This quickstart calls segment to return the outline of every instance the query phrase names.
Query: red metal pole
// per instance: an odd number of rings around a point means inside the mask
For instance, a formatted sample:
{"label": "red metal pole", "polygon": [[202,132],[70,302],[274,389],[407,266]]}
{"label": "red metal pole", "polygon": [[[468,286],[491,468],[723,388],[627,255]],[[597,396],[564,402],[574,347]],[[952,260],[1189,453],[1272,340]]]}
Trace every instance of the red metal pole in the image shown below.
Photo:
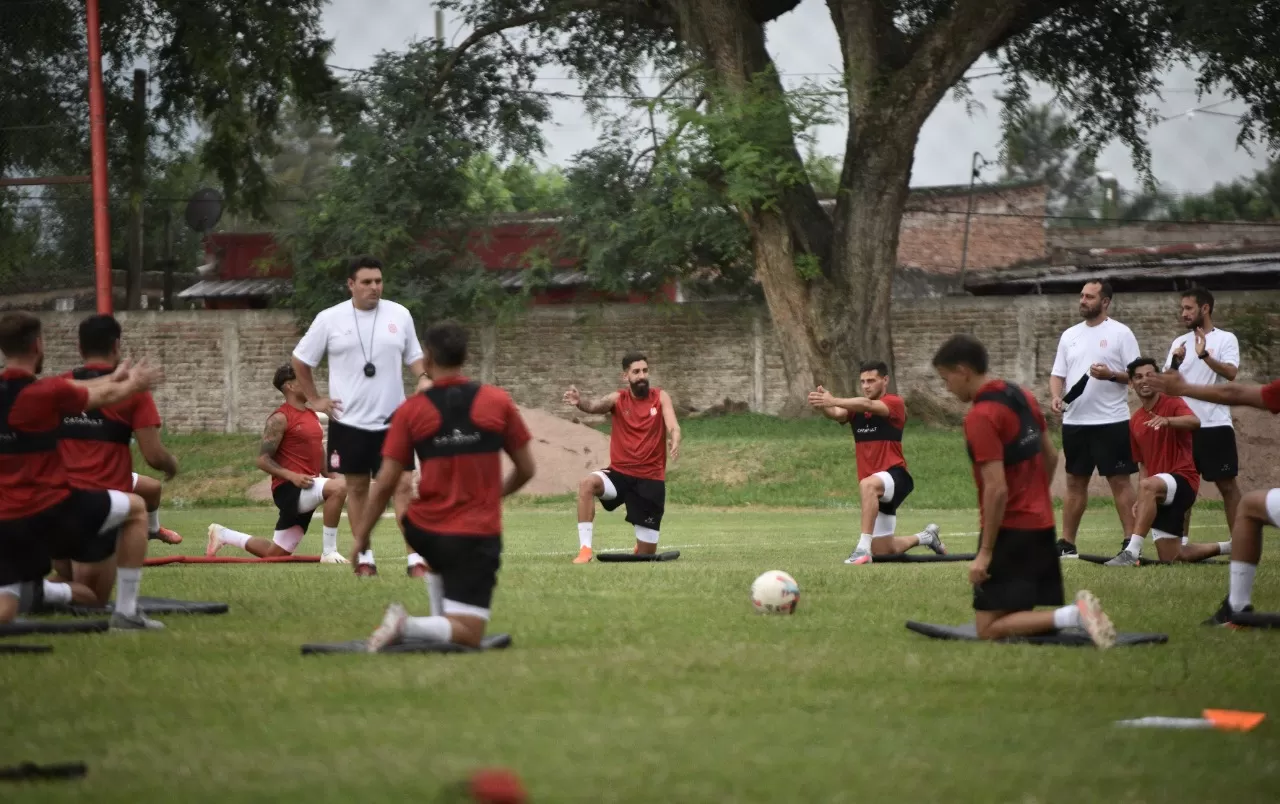
{"label": "red metal pole", "polygon": [[106,154],[106,129],[98,0],[86,0],[89,65],[89,91],[94,242],[97,312],[101,314],[111,314],[113,307],[110,265],[110,242],[108,197],[109,193]]}

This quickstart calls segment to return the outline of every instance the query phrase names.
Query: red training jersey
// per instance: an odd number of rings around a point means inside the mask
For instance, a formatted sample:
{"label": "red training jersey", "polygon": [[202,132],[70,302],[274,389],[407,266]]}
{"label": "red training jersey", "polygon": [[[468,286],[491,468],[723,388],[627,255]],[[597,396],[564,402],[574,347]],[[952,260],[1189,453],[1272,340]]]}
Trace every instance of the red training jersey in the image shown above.
{"label": "red training jersey", "polygon": [[1261,389],[1262,400],[1272,414],[1280,414],[1280,379],[1276,379]]}
{"label": "red training jersey", "polygon": [[70,493],[65,469],[56,445],[56,433],[63,416],[82,411],[88,402],[89,390],[57,377],[37,379],[30,373],[13,368],[0,372],[0,411],[6,415],[0,425],[0,520],[13,520],[35,515],[66,499]]}
{"label": "red training jersey", "polygon": [[667,455],[666,444],[667,430],[661,404],[661,389],[652,386],[644,399],[635,397],[628,386],[620,392],[611,412],[610,469],[637,478],[663,481],[665,477]]}
{"label": "red training jersey", "polygon": [[[133,490],[131,441],[133,432],[146,427],[159,427],[162,423],[152,395],[144,391],[116,404],[88,413],[81,411],[64,417],[60,429],[58,447],[71,487],[89,490],[113,490],[128,492]],[[66,379],[86,379],[111,373],[115,368],[107,364],[88,363],[78,372],[68,372],[61,376]]]}
{"label": "red training jersey", "polygon": [[907,417],[905,402],[900,396],[887,394],[879,400],[890,410],[887,417],[869,413],[850,413],[849,423],[854,437],[858,481],[896,466],[906,467],[902,446],[902,437]]}
{"label": "red training jersey", "polygon": [[[1032,458],[1004,466],[1008,497],[1001,529],[1044,530],[1055,526],[1049,483],[1042,454],[1037,453]],[[973,472],[978,494],[980,513],[983,491],[980,464],[990,462],[1004,462],[1005,448],[1020,436],[1023,428],[1018,415],[1009,407],[998,402],[984,400],[975,403],[965,417],[964,430],[973,463]],[[1034,396],[1023,389],[1032,416],[1044,437],[1048,437],[1046,421]],[[1007,386],[1002,380],[993,380],[979,389],[979,394],[1004,391]]]}
{"label": "red training jersey", "polygon": [[[309,409],[299,409],[285,402],[270,415],[281,414],[286,418],[286,428],[274,456],[275,461],[283,468],[312,478],[324,476],[324,432],[316,413]],[[271,486],[273,491],[288,481],[273,476]]]}
{"label": "red training jersey", "polygon": [[437,380],[431,389],[408,398],[393,414],[381,454],[411,470],[416,453],[420,461],[419,497],[411,503],[406,515],[415,528],[439,534],[482,537],[501,535],[503,477],[501,451],[510,454],[529,443],[531,436],[514,402],[504,390],[494,386],[473,383],[463,376]]}
{"label": "red training jersey", "polygon": [[1193,455],[1193,431],[1175,429],[1168,427],[1155,429],[1146,425],[1154,416],[1171,417],[1195,415],[1182,398],[1159,394],[1150,412],[1141,406],[1133,412],[1129,424],[1133,460],[1144,465],[1147,477],[1165,473],[1183,476],[1198,495],[1200,485],[1200,476],[1195,466]]}

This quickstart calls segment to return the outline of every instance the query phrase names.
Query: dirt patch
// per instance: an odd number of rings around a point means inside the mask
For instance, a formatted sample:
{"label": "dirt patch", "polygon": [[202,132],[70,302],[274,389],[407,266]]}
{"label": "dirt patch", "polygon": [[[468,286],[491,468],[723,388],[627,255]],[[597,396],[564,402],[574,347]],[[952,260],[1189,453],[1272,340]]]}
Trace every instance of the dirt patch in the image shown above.
{"label": "dirt patch", "polygon": [[[1233,421],[1236,429],[1240,471],[1239,482],[1242,491],[1280,487],[1280,429],[1277,425],[1277,418],[1263,411],[1246,408],[1238,408],[1233,411]],[[1061,498],[1065,491],[1064,460],[1060,454],[1059,463],[1051,489],[1055,498]],[[1105,480],[1095,475],[1090,481],[1089,494],[1094,497],[1111,497],[1110,490]],[[1200,499],[1221,500],[1216,484],[1201,483]]]}
{"label": "dirt patch", "polygon": [[[545,411],[521,407],[520,412],[533,437],[532,450],[537,469],[536,475],[519,493],[527,495],[556,495],[576,492],[578,483],[587,472],[605,468],[609,460],[609,436],[585,425],[572,422]],[[271,499],[270,478],[265,477],[247,490],[246,495],[250,500],[267,501]],[[503,458],[504,472],[510,471],[512,464],[504,453]]]}

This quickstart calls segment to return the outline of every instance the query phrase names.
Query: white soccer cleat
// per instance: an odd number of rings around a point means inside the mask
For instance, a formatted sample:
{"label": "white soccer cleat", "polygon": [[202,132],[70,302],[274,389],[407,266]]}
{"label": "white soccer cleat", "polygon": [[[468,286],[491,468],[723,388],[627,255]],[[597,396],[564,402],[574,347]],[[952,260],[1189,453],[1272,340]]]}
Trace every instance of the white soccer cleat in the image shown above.
{"label": "white soccer cleat", "polygon": [[1097,597],[1087,590],[1081,590],[1077,592],[1075,604],[1079,612],[1082,627],[1086,630],[1096,646],[1102,649],[1106,649],[1114,646],[1116,639],[1116,633],[1113,623],[1103,610]]}
{"label": "white soccer cleat", "polygon": [[371,653],[376,653],[389,645],[396,644],[402,640],[405,623],[407,619],[407,612],[403,605],[396,603],[391,603],[387,608],[381,623],[368,639],[366,643],[366,652]]}
{"label": "white soccer cleat", "polygon": [[214,523],[208,527],[207,536],[207,540],[205,556],[210,558],[215,556],[220,549],[226,544],[220,537],[224,526]]}
{"label": "white soccer cleat", "polygon": [[325,564],[349,564],[349,560],[339,553],[335,551],[321,555],[320,563]]}

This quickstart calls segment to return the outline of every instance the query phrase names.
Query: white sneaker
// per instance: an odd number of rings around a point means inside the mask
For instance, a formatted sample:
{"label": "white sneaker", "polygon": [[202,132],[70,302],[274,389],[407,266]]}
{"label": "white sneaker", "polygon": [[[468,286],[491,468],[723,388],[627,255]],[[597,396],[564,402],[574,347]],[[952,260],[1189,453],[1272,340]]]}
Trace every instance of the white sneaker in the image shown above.
{"label": "white sneaker", "polygon": [[1100,602],[1095,595],[1086,590],[1079,590],[1076,596],[1076,606],[1079,612],[1082,626],[1089,634],[1094,643],[1098,648],[1105,649],[1112,647],[1116,640],[1116,632],[1113,624],[1102,608]]}
{"label": "white sneaker", "polygon": [[215,556],[220,549],[225,543],[221,538],[221,533],[224,526],[214,523],[209,525],[207,532],[207,540],[205,556],[210,558]]}
{"label": "white sneaker", "polygon": [[320,559],[320,563],[327,564],[349,564],[349,560],[339,553],[335,551],[322,554]]}
{"label": "white sneaker", "polygon": [[396,603],[391,603],[387,608],[381,623],[368,639],[366,643],[366,649],[368,653],[376,653],[389,645],[394,644],[402,640],[405,623],[407,619],[407,612],[403,605]]}

